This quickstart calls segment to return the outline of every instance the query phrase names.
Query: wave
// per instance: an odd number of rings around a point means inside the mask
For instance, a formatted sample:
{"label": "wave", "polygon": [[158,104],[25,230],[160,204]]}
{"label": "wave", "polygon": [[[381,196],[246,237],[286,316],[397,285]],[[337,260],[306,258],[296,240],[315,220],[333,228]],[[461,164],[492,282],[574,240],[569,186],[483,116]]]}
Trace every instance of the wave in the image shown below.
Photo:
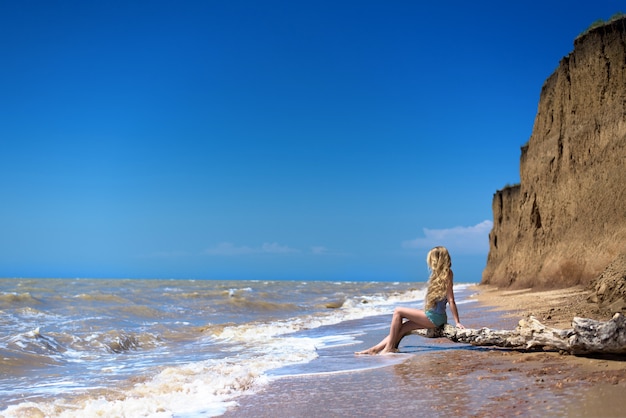
{"label": "wave", "polygon": [[74,351],[74,354],[78,353],[78,357],[89,357],[100,356],[104,354],[119,354],[134,351],[145,351],[154,349],[163,345],[163,340],[159,335],[148,332],[130,332],[122,330],[110,330],[108,331],[92,333],[83,337],[71,336],[71,341],[68,348]]}
{"label": "wave", "polygon": [[321,304],[318,305],[318,307],[322,307],[328,309],[338,309],[343,307],[346,301],[346,297],[342,297],[342,298],[334,300],[326,301]]}
{"label": "wave", "polygon": [[[45,416],[125,416],[174,415],[212,416],[222,414],[243,393],[252,393],[261,389],[272,379],[271,372],[294,365],[307,364],[319,357],[318,349],[355,344],[354,334],[330,335],[323,332],[315,336],[305,336],[298,333],[369,316],[389,313],[398,300],[407,301],[423,298],[423,291],[414,291],[347,298],[340,307],[311,314],[304,314],[281,320],[254,321],[249,323],[212,325],[206,327],[201,338],[210,340],[214,350],[219,350],[222,357],[192,362],[182,365],[166,367],[152,377],[147,377],[123,392],[92,393],[87,397],[79,397],[73,400],[62,399],[30,404],[26,403],[10,406],[3,412],[7,416],[18,416],[26,412],[39,413]],[[119,349],[134,350],[137,345],[136,335],[128,335],[127,339],[119,341]],[[113,333],[98,336],[98,341],[114,341],[123,336]],[[242,303],[251,303],[240,297]]]}
{"label": "wave", "polygon": [[[343,347],[351,354],[349,346],[360,343],[357,338],[369,329],[370,324],[386,318],[356,322],[346,322],[389,313],[399,304],[423,303],[425,289],[417,287],[404,291],[392,291],[393,287],[377,287],[367,295],[371,288],[361,285],[330,291],[322,285],[295,292],[294,299],[306,301],[300,306],[292,302],[291,293],[276,297],[274,290],[282,290],[277,285],[268,296],[249,287],[224,287],[211,291],[169,287],[167,304],[175,305],[172,300],[193,299],[182,312],[187,323],[162,321],[164,304],[131,307],[135,316],[116,322],[118,329],[89,331],[87,335],[75,336],[67,327],[63,333],[45,334],[37,330],[22,336],[24,340],[39,347],[30,349],[64,361],[81,362],[89,356],[98,357],[96,362],[74,364],[77,371],[84,366],[99,375],[74,384],[81,391],[59,390],[63,395],[35,402],[22,401],[0,412],[4,416],[29,416],[38,414],[44,416],[211,416],[221,414],[243,394],[257,391],[277,375],[275,371],[294,365],[288,372],[298,374],[307,369],[298,365],[321,364],[320,370],[326,370],[323,361],[313,361],[327,354],[330,348]],[[202,326],[188,317],[194,306],[206,305],[200,298],[210,293],[206,304],[216,305],[221,316],[208,316],[215,308],[200,310],[204,323],[215,322]],[[141,322],[133,331],[120,329],[130,320]],[[73,379],[73,375],[68,374],[52,384],[62,384]],[[158,316],[153,325],[142,318]],[[104,374],[118,385],[99,379]],[[258,311],[262,314],[241,315],[245,311]],[[337,357],[335,361],[344,365],[345,358]],[[39,380],[39,386],[50,385],[47,381]],[[152,364],[149,358],[163,357]],[[44,388],[31,392],[44,393]],[[364,367],[360,358],[357,367]]]}
{"label": "wave", "polygon": [[121,353],[131,351],[152,349],[161,345],[161,338],[157,335],[150,333],[131,333],[116,331],[111,331],[98,335],[90,341],[95,341],[111,353]]}
{"label": "wave", "polygon": [[154,308],[144,305],[130,305],[124,306],[119,308],[119,311],[131,315],[135,317],[144,318],[163,318],[164,312]]}
{"label": "wave", "polygon": [[152,333],[135,333],[115,330],[90,334],[84,337],[80,337],[65,333],[59,333],[43,334],[39,327],[31,331],[20,333],[7,339],[5,343],[0,343],[0,348],[17,354],[35,355],[48,358],[55,362],[64,361],[79,361],[86,358],[92,359],[107,353],[117,354],[132,351],[153,349],[162,345],[162,338]]}
{"label": "wave", "polygon": [[27,306],[17,309],[16,312],[18,314],[22,317],[45,318],[56,318],[56,316],[50,314],[31,307]]}
{"label": "wave", "polygon": [[25,416],[29,415],[80,417],[118,416],[172,416],[168,411],[176,411],[176,416],[191,414],[195,416],[214,416],[222,414],[228,407],[236,403],[232,400],[245,393],[251,393],[265,386],[269,380],[266,375],[266,371],[287,365],[311,361],[316,356],[314,346],[309,342],[298,338],[288,342],[283,339],[268,343],[264,348],[264,352],[258,352],[251,358],[230,358],[212,359],[163,369],[153,377],[135,384],[124,392],[115,391],[101,393],[97,396],[79,397],[70,403],[65,399],[37,403],[27,402],[11,406],[2,411],[5,416]]}
{"label": "wave", "polygon": [[246,287],[244,288],[232,288],[225,292],[229,297],[236,297],[246,293],[254,291],[250,287]]}
{"label": "wave", "polygon": [[228,303],[231,305],[239,308],[250,309],[261,312],[280,311],[294,311],[299,309],[298,305],[291,303],[283,303],[271,302],[260,300],[250,300],[240,297],[229,299]]}
{"label": "wave", "polygon": [[174,296],[191,299],[199,298],[208,299],[212,299],[215,297],[239,297],[247,293],[253,292],[252,287],[246,287],[242,288],[233,288],[223,289],[201,290],[190,292],[185,292],[180,289],[166,288],[163,294],[169,296]]}
{"label": "wave", "polygon": [[52,337],[41,334],[40,329],[37,328],[31,331],[19,334],[10,338],[7,344],[8,348],[18,349],[24,352],[32,354],[57,354],[67,351],[65,347],[64,347]]}
{"label": "wave", "polygon": [[131,303],[129,300],[114,294],[96,293],[89,294],[81,293],[83,294],[78,294],[73,297],[76,299],[80,299],[86,301],[109,302],[114,302],[122,304]]}
{"label": "wave", "polygon": [[[121,416],[143,416],[157,414],[165,408],[180,412],[192,405],[194,409],[213,415],[227,406],[228,399],[237,396],[263,381],[263,372],[283,362],[269,354],[250,363],[244,359],[237,361],[227,358],[204,362],[167,367],[152,378],[144,375],[129,380],[130,390],[105,389],[101,386],[84,387],[79,375],[65,373],[57,367],[62,365],[61,358],[69,350],[55,338],[42,334],[39,328],[16,336],[11,339],[16,346],[31,353],[0,349],[0,365],[5,373],[15,373],[22,375],[27,369],[34,373],[37,367],[56,366],[62,376],[51,375],[47,378],[32,379],[27,391],[34,389],[41,394],[50,393],[49,401],[28,401],[19,385],[14,388],[10,380],[4,380],[0,386],[6,397],[12,396],[15,401],[22,401],[1,411],[0,416],[68,416],[72,417]],[[90,346],[100,346],[102,351],[119,354],[135,351],[153,336],[109,332],[93,336]],[[131,357],[127,362],[99,363],[107,367],[84,364],[88,367],[114,377],[116,367],[125,368],[129,361],[134,362]],[[213,401],[213,406],[206,408],[207,401]]]}
{"label": "wave", "polygon": [[[335,308],[310,315],[304,315],[287,319],[264,322],[253,322],[218,328],[214,327],[209,328],[213,338],[230,341],[251,342],[294,333],[303,330],[317,328],[350,320],[362,319],[371,316],[386,314],[392,312],[398,301],[423,301],[425,290],[416,289],[405,292],[400,292],[389,295],[381,294],[344,299],[339,308]],[[328,302],[333,306],[340,301]]]}
{"label": "wave", "polygon": [[40,300],[32,296],[31,292],[16,293],[18,292],[4,292],[0,294],[0,302],[7,304],[18,304],[29,303],[27,304],[36,303],[42,303]]}

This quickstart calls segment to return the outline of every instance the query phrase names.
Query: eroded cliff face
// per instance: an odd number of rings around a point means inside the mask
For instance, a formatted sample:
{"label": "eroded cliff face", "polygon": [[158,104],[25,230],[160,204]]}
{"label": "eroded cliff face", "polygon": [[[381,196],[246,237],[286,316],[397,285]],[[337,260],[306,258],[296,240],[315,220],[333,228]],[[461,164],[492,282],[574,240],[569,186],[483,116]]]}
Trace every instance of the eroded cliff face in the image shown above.
{"label": "eroded cliff face", "polygon": [[523,147],[520,162],[520,185],[503,189],[495,193],[493,203],[494,225],[490,235],[490,251],[482,279],[482,283],[518,287],[556,287],[588,283],[600,274],[611,261],[626,251],[626,18],[595,29],[575,40],[573,52],[563,59],[557,69],[546,81],[542,89],[532,134],[527,145]]}

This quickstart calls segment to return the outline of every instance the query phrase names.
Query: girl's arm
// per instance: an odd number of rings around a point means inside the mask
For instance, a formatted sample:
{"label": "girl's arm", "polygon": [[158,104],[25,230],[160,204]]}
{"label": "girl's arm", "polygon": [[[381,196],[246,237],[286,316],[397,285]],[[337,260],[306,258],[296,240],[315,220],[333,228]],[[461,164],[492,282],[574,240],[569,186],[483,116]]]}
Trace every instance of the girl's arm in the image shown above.
{"label": "girl's arm", "polygon": [[452,313],[454,319],[458,328],[465,328],[460,322],[458,311],[455,300],[454,296],[453,285],[453,273],[450,269],[449,281],[447,291],[447,297]]}

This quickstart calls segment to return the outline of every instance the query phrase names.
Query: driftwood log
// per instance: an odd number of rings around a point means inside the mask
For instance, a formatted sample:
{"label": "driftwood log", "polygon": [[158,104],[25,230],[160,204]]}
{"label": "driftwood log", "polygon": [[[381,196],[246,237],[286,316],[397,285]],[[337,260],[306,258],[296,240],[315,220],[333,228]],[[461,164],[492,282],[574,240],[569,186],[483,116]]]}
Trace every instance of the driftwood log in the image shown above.
{"label": "driftwood log", "polygon": [[439,328],[427,330],[416,330],[411,333],[430,338],[439,338],[444,337],[459,343],[466,343],[477,346],[490,346],[522,350],[562,351],[577,355],[596,354],[626,354],[626,317],[617,312],[610,321],[600,321],[584,318],[574,317],[571,329],[554,329],[541,324],[537,319],[531,316],[527,319],[521,320],[515,330],[492,330],[488,328],[472,329],[460,329],[446,324]]}

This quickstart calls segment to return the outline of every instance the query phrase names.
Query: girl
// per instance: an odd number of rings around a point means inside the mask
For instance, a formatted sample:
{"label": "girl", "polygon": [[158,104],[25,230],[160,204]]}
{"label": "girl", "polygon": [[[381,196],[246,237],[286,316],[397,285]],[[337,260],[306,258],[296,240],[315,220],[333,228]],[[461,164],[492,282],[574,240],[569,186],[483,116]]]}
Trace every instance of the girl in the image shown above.
{"label": "girl", "polygon": [[[465,328],[460,322],[453,291],[453,273],[451,269],[451,259],[448,251],[445,247],[437,246],[430,251],[427,256],[427,263],[431,272],[428,283],[428,287],[425,300],[425,310],[401,307],[395,308],[391,323],[389,335],[376,345],[366,350],[355,354],[374,354],[395,352],[402,338],[414,330],[434,328],[441,326],[447,322],[446,305],[449,303],[457,328]],[[403,322],[406,317],[407,321]]]}

